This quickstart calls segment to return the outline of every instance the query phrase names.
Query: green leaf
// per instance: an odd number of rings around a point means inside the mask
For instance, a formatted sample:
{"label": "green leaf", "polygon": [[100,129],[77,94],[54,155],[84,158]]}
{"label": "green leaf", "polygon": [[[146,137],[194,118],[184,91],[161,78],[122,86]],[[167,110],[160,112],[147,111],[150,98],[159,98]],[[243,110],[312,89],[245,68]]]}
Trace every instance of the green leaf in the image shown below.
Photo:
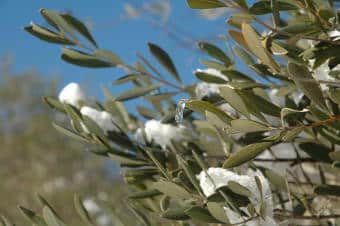
{"label": "green leaf", "polygon": [[96,49],[94,52],[94,56],[102,59],[106,61],[111,63],[111,65],[115,66],[123,64],[123,63],[119,56],[110,51],[105,50],[101,49]]}
{"label": "green leaf", "polygon": [[105,61],[104,61],[93,55],[90,55],[84,52],[75,49],[67,48],[62,48],[62,53],[61,58],[68,63],[84,67],[97,68],[114,67],[115,65],[109,62]]}
{"label": "green leaf", "polygon": [[228,56],[218,47],[212,44],[205,42],[199,42],[198,44],[199,48],[209,55],[210,56],[220,61],[224,62],[224,63],[226,66],[230,66],[232,63]]}
{"label": "green leaf", "polygon": [[227,23],[232,26],[239,28],[241,28],[242,23],[249,23],[253,21],[253,17],[251,15],[243,13],[238,13],[240,14],[235,13],[228,18]]}
{"label": "green leaf", "polygon": [[184,208],[171,209],[165,210],[167,211],[162,212],[161,217],[166,218],[172,220],[187,220],[191,218],[185,213],[185,209],[186,211],[187,207],[182,207]]}
{"label": "green leaf", "polygon": [[300,35],[313,33],[321,29],[320,28],[318,25],[317,25],[308,21],[309,22],[299,22],[293,23],[279,29],[280,33],[280,34],[275,36],[281,36],[285,37],[285,35],[282,35],[282,33],[287,33]]}
{"label": "green leaf", "polygon": [[222,222],[221,222],[212,216],[208,210],[204,208],[198,206],[194,206],[185,211],[185,213],[191,217],[192,219],[204,222],[211,223],[224,223]]}
{"label": "green leaf", "polygon": [[289,74],[294,81],[297,86],[302,90],[304,94],[320,107],[324,109],[327,109],[326,105],[320,86],[317,82],[313,77],[306,66],[300,65],[295,63],[289,62],[288,65],[288,70]]}
{"label": "green leaf", "polygon": [[112,85],[120,85],[124,83],[137,80],[140,76],[141,75],[135,74],[129,74],[125,75],[119,78],[113,82],[112,81]]}
{"label": "green leaf", "polygon": [[333,101],[339,105],[340,105],[340,89],[330,89],[329,91],[329,95],[332,101]]}
{"label": "green leaf", "polygon": [[64,104],[60,102],[56,99],[52,97],[43,97],[43,101],[52,108],[57,110],[63,113],[67,113],[66,112],[64,108]]}
{"label": "green leaf", "polygon": [[271,56],[267,49],[262,45],[261,40],[257,33],[249,24],[243,23],[241,27],[242,27],[242,32],[244,40],[246,44],[253,54],[259,59],[266,65],[270,67],[272,69],[273,73],[277,73],[281,70],[279,66]]}
{"label": "green leaf", "polygon": [[237,57],[238,56],[244,63],[244,64],[249,65],[253,65],[254,63],[254,62],[251,56],[245,51],[241,48],[237,46],[234,46],[233,51]]}
{"label": "green leaf", "polygon": [[286,142],[290,142],[304,130],[306,128],[303,126],[299,126],[294,128],[290,130],[289,130],[283,135],[282,140],[282,141]]}
{"label": "green leaf", "polygon": [[66,111],[68,116],[71,120],[72,127],[78,132],[80,132],[84,131],[83,125],[82,124],[82,120],[80,112],[76,108],[71,105],[67,104],[64,104],[64,107]]}
{"label": "green leaf", "polygon": [[123,165],[134,166],[144,166],[148,165],[148,163],[142,160],[138,159],[135,157],[131,155],[125,154],[118,154],[110,153],[108,154],[109,158],[118,163]]}
{"label": "green leaf", "polygon": [[[238,44],[242,47],[246,49],[249,53],[252,53],[252,51],[248,46],[248,45],[245,40],[242,33],[238,31],[233,30],[229,30],[228,32],[231,38]],[[252,58],[248,55],[249,56],[248,61],[250,57],[250,59]],[[252,62],[251,64],[253,64]]]}
{"label": "green leaf", "polygon": [[230,168],[238,166],[243,164],[253,159],[263,152],[265,150],[271,146],[272,146],[273,142],[258,142],[260,143],[256,143],[248,145],[242,148],[236,152],[230,155],[230,157],[224,162],[223,167],[224,168]]}
{"label": "green leaf", "polygon": [[261,181],[259,177],[257,176],[255,176],[255,179],[256,185],[261,195],[261,199],[263,199],[263,190]]}
{"label": "green leaf", "polygon": [[266,169],[264,172],[264,173],[266,177],[272,185],[274,185],[276,189],[286,191],[288,191],[286,180],[286,179],[272,170],[270,169]]}
{"label": "green leaf", "polygon": [[229,181],[228,184],[228,188],[233,192],[239,195],[243,196],[248,197],[248,198],[252,196],[252,195],[251,191],[247,188],[243,186],[238,183],[236,182],[238,181]]}
{"label": "green leaf", "polygon": [[129,194],[128,198],[131,199],[141,199],[150,198],[161,195],[163,193],[157,190],[146,190],[148,191],[134,192],[130,194]]}
{"label": "green leaf", "polygon": [[85,126],[91,134],[93,134],[99,137],[106,142],[108,142],[104,133],[104,132],[100,126],[91,118],[85,115],[82,115],[82,119]]}
{"label": "green leaf", "polygon": [[314,188],[314,193],[318,194],[319,195],[323,195],[336,196],[340,196],[340,186],[336,185],[331,185],[321,184],[323,185],[319,185]]}
{"label": "green leaf", "polygon": [[192,195],[181,186],[173,182],[165,181],[157,181],[159,182],[152,183],[151,187],[163,193],[168,196],[179,199],[190,199]]}
{"label": "green leaf", "polygon": [[208,83],[225,84],[227,83],[227,80],[221,78],[210,74],[209,73],[196,71],[195,73],[194,73],[196,77],[200,80]]}
{"label": "green leaf", "polygon": [[136,87],[130,90],[124,92],[118,95],[115,99],[117,101],[125,101],[129,100],[143,96],[144,96],[149,93],[155,90],[160,89],[158,88],[162,86],[161,85],[159,82],[158,84],[154,84],[149,86],[141,87]]}
{"label": "green leaf", "polygon": [[163,49],[156,45],[152,43],[148,43],[149,49],[152,54],[165,69],[179,82],[181,82],[181,80],[178,73],[176,68],[173,62],[167,52],[166,53]]}
{"label": "green leaf", "polygon": [[60,220],[58,216],[55,215],[54,211],[51,210],[50,207],[46,206],[43,209],[43,217],[46,222],[48,226],[64,226],[65,224]]}
{"label": "green leaf", "polygon": [[32,35],[44,41],[51,43],[60,44],[71,45],[75,45],[75,43],[65,37],[61,36],[61,35],[54,32],[46,28],[40,26],[33,23],[30,24],[32,25],[25,27],[24,26],[24,30],[28,32]]}
{"label": "green leaf", "polygon": [[87,28],[81,21],[74,17],[69,14],[61,14],[61,17],[69,24],[78,32],[82,35],[91,43],[96,47],[98,47],[95,41]]}
{"label": "green leaf", "polygon": [[329,148],[321,144],[310,142],[300,143],[299,147],[305,152],[313,159],[325,162],[331,162],[329,155],[332,150]]}
{"label": "green leaf", "polygon": [[81,218],[83,222],[89,225],[93,225],[93,222],[89,215],[89,214],[83,204],[83,199],[76,194],[74,196],[74,205],[76,210],[78,214]]}
{"label": "green leaf", "polygon": [[53,11],[44,9],[40,9],[40,13],[45,19],[48,23],[57,29],[64,34],[66,33],[67,34],[73,38],[75,40],[77,40],[77,38],[74,31],[75,31],[74,27],[65,20],[60,14]]}
{"label": "green leaf", "polygon": [[230,80],[232,81],[228,84],[238,81],[236,82],[244,82],[246,81],[250,83],[254,83],[256,84],[254,80],[252,79],[247,75],[235,70],[225,70],[221,73],[224,74]]}
{"label": "green leaf", "polygon": [[216,202],[208,202],[207,205],[207,207],[211,215],[218,220],[224,223],[229,223],[229,221],[226,214],[224,209],[224,205],[220,203]]}
{"label": "green leaf", "polygon": [[195,174],[192,166],[180,156],[178,154],[177,156],[177,160],[180,167],[181,168],[182,168],[185,174],[190,181],[191,183],[195,188],[200,195],[203,195],[202,191],[197,178]]}
{"label": "green leaf", "polygon": [[182,100],[185,102],[185,106],[191,110],[199,113],[203,115],[205,115],[205,112],[208,111],[214,114],[220,119],[224,122],[229,124],[232,119],[231,117],[221,110],[212,104],[208,102],[199,100]]}
{"label": "green leaf", "polygon": [[55,123],[52,124],[52,125],[55,129],[64,134],[67,136],[68,136],[76,140],[83,142],[87,142],[87,140],[83,137],[72,131],[59,125]]}
{"label": "green leaf", "polygon": [[[267,14],[272,12],[271,3],[270,1],[262,1],[264,0],[254,3],[249,9],[251,14],[260,15]],[[279,11],[297,10],[298,8],[298,7],[289,3],[281,1],[276,1],[277,6],[276,6]]]}
{"label": "green leaf", "polygon": [[241,119],[236,119],[231,121],[231,128],[237,132],[246,132],[244,133],[256,132],[267,131],[271,129],[267,126],[257,122],[251,120]]}
{"label": "green leaf", "polygon": [[34,225],[39,226],[47,226],[47,225],[44,220],[40,217],[34,212],[21,206],[19,206],[19,208],[25,217],[27,217]]}
{"label": "green leaf", "polygon": [[187,4],[190,5],[188,6],[194,9],[209,9],[214,8],[225,7],[227,6],[223,3],[217,0],[187,0]]}
{"label": "green leaf", "polygon": [[245,117],[250,118],[250,113],[249,115],[248,109],[244,102],[242,98],[236,90],[226,86],[220,88],[220,95],[238,112],[239,112],[245,116]]}
{"label": "green leaf", "polygon": [[240,92],[241,96],[246,104],[248,108],[249,111],[253,114],[257,116],[255,112],[260,112],[276,117],[280,117],[281,111],[280,107],[279,107],[261,96],[255,93],[255,88],[253,92],[253,90],[242,90],[242,92]]}

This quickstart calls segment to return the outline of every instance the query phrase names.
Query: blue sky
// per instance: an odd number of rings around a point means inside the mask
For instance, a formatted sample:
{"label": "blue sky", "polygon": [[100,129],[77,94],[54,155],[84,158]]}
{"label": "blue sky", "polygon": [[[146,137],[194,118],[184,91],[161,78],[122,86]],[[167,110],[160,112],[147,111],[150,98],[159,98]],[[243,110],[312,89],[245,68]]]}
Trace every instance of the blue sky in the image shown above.
{"label": "blue sky", "polygon": [[[100,97],[100,84],[110,88],[110,82],[125,74],[121,71],[114,69],[94,69],[82,68],[67,64],[60,59],[60,46],[46,43],[28,35],[21,29],[31,21],[40,24],[45,24],[37,11],[41,8],[63,11],[69,10],[79,19],[93,22],[91,32],[101,48],[113,51],[126,61],[131,63],[136,60],[135,54],[138,52],[151,59],[147,49],[147,42],[157,43],[169,52],[186,84],[196,81],[191,71],[199,66],[198,61],[199,54],[193,50],[194,44],[184,47],[169,37],[163,29],[151,24],[145,19],[120,21],[123,10],[123,5],[128,2],[138,6],[149,1],[131,0],[108,0],[94,1],[84,0],[80,1],[60,0],[56,1],[30,0],[21,1],[15,0],[0,0],[0,14],[3,22],[1,34],[0,55],[10,54],[14,61],[14,70],[19,72],[28,69],[35,68],[43,75],[60,75],[61,86],[73,81],[89,84],[88,91],[93,95]],[[213,37],[226,32],[224,19],[210,21],[200,18],[197,11],[188,8],[184,0],[171,1],[172,7],[169,22],[178,29],[187,33],[182,37],[188,37],[200,40]]]}

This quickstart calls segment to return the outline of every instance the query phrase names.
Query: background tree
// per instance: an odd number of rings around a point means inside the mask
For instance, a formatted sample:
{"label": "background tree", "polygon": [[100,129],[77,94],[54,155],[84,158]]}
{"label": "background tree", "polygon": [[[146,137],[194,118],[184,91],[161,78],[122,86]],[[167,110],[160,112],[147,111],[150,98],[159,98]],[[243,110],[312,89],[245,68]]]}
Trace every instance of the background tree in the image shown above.
{"label": "background tree", "polygon": [[[66,119],[52,112],[42,104],[42,95],[56,93],[58,82],[53,77],[43,76],[36,71],[32,70],[16,73],[12,71],[12,64],[7,57],[3,57],[0,75],[0,103],[1,107],[0,140],[1,151],[0,160],[0,176],[1,180],[0,193],[0,212],[15,220],[18,225],[22,225],[26,223],[19,212],[17,206],[29,206],[35,209],[40,206],[36,195],[40,194],[53,203],[62,216],[67,217],[73,225],[80,225],[79,218],[75,217],[75,212],[72,204],[73,194],[78,193],[85,197],[88,203],[92,200],[106,201],[120,199],[119,195],[124,193],[121,182],[117,177],[117,173],[112,170],[115,166],[104,161],[99,157],[91,157],[80,150],[86,149],[81,143],[68,138],[55,131],[51,125],[51,121],[56,115],[64,124]],[[113,186],[118,187],[114,191],[115,195],[111,196]]]}
{"label": "background tree", "polygon": [[[33,23],[25,28],[29,33],[45,41],[64,45],[60,59],[77,66],[96,68],[122,68],[126,74],[114,81],[113,86],[129,82],[133,88],[114,96],[104,89],[106,100],[102,102],[90,100],[78,84],[71,83],[62,90],[58,97],[45,97],[44,101],[51,107],[68,116],[70,124],[65,126],[57,122],[53,127],[69,136],[85,142],[91,152],[108,158],[120,164],[123,169],[123,177],[131,189],[126,203],[135,215],[137,225],[157,225],[161,224],[196,225],[216,224],[237,225],[337,225],[340,216],[338,211],[340,188],[338,184],[339,152],[339,102],[338,75],[339,19],[335,2],[290,0],[249,2],[244,1],[186,0],[189,6],[196,9],[226,8],[231,10],[228,16],[228,34],[235,46],[228,53],[212,43],[199,42],[197,46],[211,58],[199,61],[207,68],[195,70],[194,74],[202,82],[192,85],[184,84],[174,62],[168,53],[157,44],[148,43],[148,48],[157,65],[142,55],[137,55],[137,62],[129,64],[113,53],[99,48],[96,42],[83,23],[72,15],[41,9],[40,14],[49,25],[49,29]],[[35,223],[52,226],[65,224],[49,203],[43,202],[42,214],[38,216],[24,208],[24,213]],[[149,105],[138,105],[135,111],[127,111],[122,102],[142,97]],[[92,215],[87,213],[80,200],[75,198],[75,206],[82,219],[89,224],[93,223]],[[241,65],[246,65],[250,70],[244,70]],[[79,36],[88,41],[80,41]]]}

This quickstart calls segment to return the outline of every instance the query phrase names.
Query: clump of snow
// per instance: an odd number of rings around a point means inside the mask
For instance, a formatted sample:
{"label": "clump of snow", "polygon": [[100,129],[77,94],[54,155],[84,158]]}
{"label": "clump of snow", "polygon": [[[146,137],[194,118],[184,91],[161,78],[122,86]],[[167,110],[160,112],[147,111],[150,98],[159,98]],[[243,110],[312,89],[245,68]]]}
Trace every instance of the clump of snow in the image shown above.
{"label": "clump of snow", "polygon": [[98,206],[96,202],[91,199],[84,199],[83,202],[83,204],[85,208],[89,213],[94,214],[95,214],[101,211],[100,207]]}
{"label": "clump of snow", "polygon": [[[261,196],[266,204],[265,216],[266,216],[265,220],[261,219],[255,219],[247,222],[245,225],[249,226],[252,225],[269,225],[273,226],[277,225],[273,219],[273,206],[272,195],[269,183],[267,179],[263,175],[260,171],[249,171],[247,175],[240,175],[226,169],[220,168],[210,168],[206,171],[202,171],[197,177],[200,182],[200,186],[204,194],[208,197],[215,193],[216,189],[228,185],[229,181],[234,181],[247,188],[252,195],[248,198],[258,212],[260,210],[261,202]],[[225,212],[231,224],[237,224],[243,222],[244,218],[229,208],[225,206]],[[262,195],[257,187],[255,179],[256,175],[258,177],[261,183],[262,187]]]}
{"label": "clump of snow", "polygon": [[[316,80],[327,81],[334,81],[335,79],[331,76],[329,74],[331,71],[328,65],[328,59],[326,62],[319,66],[315,69],[313,69],[313,76]],[[315,67],[314,66],[315,60],[313,59],[308,61],[311,68]],[[320,85],[322,90],[328,90],[328,86],[325,84],[320,83],[322,84]]]}
{"label": "clump of snow", "polygon": [[[220,86],[221,88],[221,84],[211,83],[201,82],[196,85],[195,92],[196,96],[198,99],[202,99],[203,97],[208,96],[215,95],[220,93],[219,88]],[[226,80],[226,82],[228,81],[227,77],[217,70],[212,68],[208,68],[209,69],[198,69],[194,72],[199,72],[204,73]]]}
{"label": "clump of snow", "polygon": [[333,40],[335,41],[340,40],[340,31],[338,30],[334,30],[329,32],[328,33],[329,37],[334,38]]}
{"label": "clump of snow", "polygon": [[76,107],[80,107],[81,102],[85,101],[86,99],[86,97],[83,91],[79,85],[80,84],[74,83],[70,83],[62,89],[60,93],[58,98],[60,102],[69,104]]}
{"label": "clump of snow", "polygon": [[96,222],[99,224],[97,225],[103,226],[110,225],[111,221],[108,215],[104,213],[104,214],[99,215],[96,220]]}
{"label": "clump of snow", "polygon": [[[168,146],[171,146],[171,141],[179,141],[185,139],[186,135],[186,129],[184,126],[180,125],[176,126],[169,124],[165,124],[153,119],[146,122],[144,126],[144,133],[145,137],[148,142],[154,142],[159,145],[164,149]],[[141,129],[137,130],[135,136],[137,140],[142,142],[144,140],[143,137],[143,132]]]}
{"label": "clump of snow", "polygon": [[[90,107],[86,106],[83,106],[80,111],[82,115],[86,116],[90,118],[97,123],[97,124],[104,132],[106,134],[110,131],[120,131],[114,123],[114,119],[113,116],[109,113],[105,111],[100,111]],[[88,130],[86,129],[84,128],[84,131]]]}

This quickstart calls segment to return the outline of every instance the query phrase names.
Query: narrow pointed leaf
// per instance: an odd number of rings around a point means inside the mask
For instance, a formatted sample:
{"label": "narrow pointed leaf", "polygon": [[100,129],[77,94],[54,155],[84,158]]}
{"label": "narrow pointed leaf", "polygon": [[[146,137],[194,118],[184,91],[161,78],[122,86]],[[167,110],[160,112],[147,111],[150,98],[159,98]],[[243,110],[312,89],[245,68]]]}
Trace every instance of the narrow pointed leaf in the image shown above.
{"label": "narrow pointed leaf", "polygon": [[176,68],[173,62],[167,52],[166,52],[160,47],[152,43],[148,43],[149,49],[152,54],[165,69],[179,82],[181,82],[181,80],[178,73]]}
{"label": "narrow pointed leaf", "polygon": [[84,223],[88,224],[89,225],[93,225],[93,222],[89,215],[89,214],[83,204],[83,199],[76,194],[74,196],[74,205],[77,212],[80,217]]}
{"label": "narrow pointed leaf", "polygon": [[39,226],[47,226],[47,225],[44,220],[40,217],[34,212],[21,206],[19,206],[19,208],[25,217],[27,217],[34,225]]}
{"label": "narrow pointed leaf", "polygon": [[24,26],[24,30],[28,32],[34,36],[42,40],[50,43],[61,44],[70,45],[74,45],[75,43],[68,39],[46,28],[40,26],[33,23],[30,24],[32,25],[25,27]]}
{"label": "narrow pointed leaf", "polygon": [[114,161],[118,163],[123,165],[136,166],[145,166],[149,164],[143,160],[137,159],[133,156],[125,155],[121,154],[121,155],[110,153],[109,154],[108,153],[109,157],[110,158]]}
{"label": "narrow pointed leaf", "polygon": [[185,213],[186,207],[182,207],[184,208],[171,209],[165,210],[167,211],[162,212],[161,217],[172,220],[187,220],[191,218]]}
{"label": "narrow pointed leaf", "polygon": [[242,27],[242,32],[244,40],[248,47],[255,56],[259,59],[266,65],[270,67],[273,71],[275,73],[279,72],[280,71],[280,67],[279,66],[271,56],[267,49],[262,45],[260,38],[254,29],[249,25],[245,23],[243,23],[241,27]]}
{"label": "narrow pointed leaf", "polygon": [[256,132],[267,131],[271,129],[265,125],[262,124],[251,120],[241,119],[231,120],[231,127],[237,132],[247,132],[245,133],[252,132]]}
{"label": "narrow pointed leaf", "polygon": [[79,141],[85,142],[83,141],[87,142],[87,140],[81,136],[74,132],[55,123],[52,124],[55,129],[64,134],[67,136],[68,136]]}
{"label": "narrow pointed leaf", "polygon": [[235,89],[230,88],[225,86],[220,88],[220,93],[221,95],[234,109],[242,114],[248,118],[250,118],[250,115],[247,107],[242,98]]}
{"label": "narrow pointed leaf", "polygon": [[78,50],[67,48],[62,48],[62,53],[61,58],[68,63],[84,67],[97,68],[114,67],[115,65],[109,62],[102,60],[101,59],[97,57]]}
{"label": "narrow pointed leaf", "polygon": [[195,73],[194,73],[196,77],[200,80],[208,83],[225,84],[227,83],[227,80],[221,78],[210,74],[208,73],[196,71]]}
{"label": "narrow pointed leaf", "polygon": [[228,183],[228,187],[231,191],[235,193],[243,196],[248,197],[252,196],[252,195],[251,191],[247,188],[241,185],[236,181],[229,181]]}
{"label": "narrow pointed leaf", "polygon": [[208,111],[214,114],[220,119],[226,123],[228,123],[229,124],[232,119],[231,117],[221,110],[212,104],[206,101],[194,100],[184,100],[185,102],[185,106],[191,110],[199,113],[203,115],[205,115],[205,112]]}
{"label": "narrow pointed leaf", "polygon": [[159,181],[154,183],[150,186],[155,189],[156,189],[161,192],[168,196],[179,199],[189,199],[191,198],[191,194],[182,187],[183,186],[178,185],[175,183],[167,181]]}
{"label": "narrow pointed leaf", "polygon": [[64,104],[60,102],[56,99],[52,97],[43,97],[43,101],[52,108],[64,113],[66,113],[65,109],[64,108]]}
{"label": "narrow pointed leaf", "polygon": [[132,193],[127,197],[130,199],[141,199],[150,198],[161,195],[163,193],[157,190],[148,190],[146,191],[136,192]]}
{"label": "narrow pointed leaf", "polygon": [[62,222],[54,213],[48,206],[45,206],[43,209],[43,217],[46,222],[48,226],[64,226],[64,224]]}
{"label": "narrow pointed leaf", "polygon": [[273,143],[274,142],[261,142],[252,144],[246,146],[234,153],[230,155],[230,157],[224,162],[223,167],[226,168],[230,168],[238,166],[250,161],[260,154],[265,150],[270,147]]}
{"label": "narrow pointed leaf", "polygon": [[203,50],[206,53],[212,57],[220,61],[225,62],[223,63],[227,66],[231,65],[231,61],[229,57],[218,47],[212,44],[205,42],[199,42],[198,44],[199,48]]}
{"label": "narrow pointed leaf", "polygon": [[229,221],[225,212],[223,204],[216,202],[208,202],[207,205],[207,207],[211,215],[218,220],[224,223],[229,223]]}
{"label": "narrow pointed leaf", "polygon": [[75,40],[77,40],[77,36],[75,35],[75,31],[74,27],[70,24],[58,13],[51,10],[41,9],[40,8],[40,13],[46,20],[49,23],[54,27],[60,31],[65,34],[67,34],[73,38]]}
{"label": "narrow pointed leaf", "polygon": [[315,193],[319,195],[325,195],[336,196],[340,196],[340,186],[336,185],[331,185],[321,184],[323,185],[319,185],[314,188],[314,193]]}
{"label": "narrow pointed leaf", "polygon": [[162,84],[152,84],[154,85],[143,87],[137,87],[122,93],[118,95],[115,99],[117,101],[125,101],[133,99],[139,97],[143,96],[153,91],[158,89],[161,85]]}
{"label": "narrow pointed leaf", "polygon": [[194,9],[209,9],[213,8],[226,7],[225,4],[217,0],[187,0],[187,4],[190,5],[188,6]]}
{"label": "narrow pointed leaf", "polygon": [[304,92],[304,94],[320,107],[326,109],[326,106],[320,86],[309,71],[307,67],[294,63],[290,62],[289,64],[288,62],[288,70],[289,74],[294,81],[297,86]]}
{"label": "narrow pointed leaf", "polygon": [[212,216],[208,210],[204,208],[198,206],[194,206],[184,212],[188,215],[193,219],[196,220],[209,223],[223,223],[221,222]]}
{"label": "narrow pointed leaf", "polygon": [[61,17],[69,24],[78,32],[82,35],[91,43],[96,47],[98,47],[95,41],[90,33],[88,29],[81,21],[74,17],[69,14],[61,14]]}
{"label": "narrow pointed leaf", "polygon": [[113,65],[119,65],[123,63],[119,56],[110,51],[100,49],[96,49],[94,52],[94,56],[98,57],[106,61],[111,63]]}

